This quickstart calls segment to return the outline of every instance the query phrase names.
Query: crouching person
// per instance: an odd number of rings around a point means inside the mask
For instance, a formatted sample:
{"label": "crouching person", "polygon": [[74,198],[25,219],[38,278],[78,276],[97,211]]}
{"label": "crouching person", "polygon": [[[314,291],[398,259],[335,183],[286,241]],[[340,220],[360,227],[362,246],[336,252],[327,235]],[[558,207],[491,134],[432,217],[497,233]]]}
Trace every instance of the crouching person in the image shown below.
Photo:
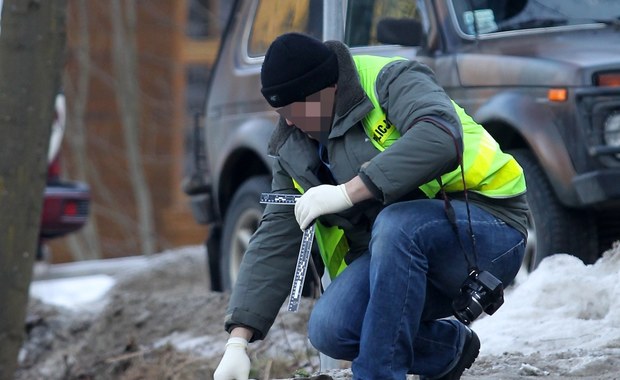
{"label": "crouching person", "polygon": [[[249,342],[265,338],[290,290],[303,230],[314,223],[326,268],[334,280],[314,306],[309,322],[309,339],[318,350],[334,358],[352,361],[353,379],[405,379],[407,374],[418,374],[423,379],[459,379],[465,369],[470,367],[479,353],[480,341],[467,324],[484,310],[492,313],[501,303],[501,284],[511,283],[520,267],[524,252],[528,212],[523,171],[513,157],[505,153],[485,130],[456,105],[436,82],[431,70],[422,64],[396,57],[352,56],[346,46],[336,41],[322,42],[302,34],[290,33],[278,37],[269,47],[261,70],[262,94],[281,116],[268,147],[274,158],[272,192],[302,195],[294,206],[269,204],[246,252],[230,300],[224,328],[231,334],[214,380],[248,379],[250,362],[245,349]],[[487,292],[481,305],[467,300],[476,291]]]}

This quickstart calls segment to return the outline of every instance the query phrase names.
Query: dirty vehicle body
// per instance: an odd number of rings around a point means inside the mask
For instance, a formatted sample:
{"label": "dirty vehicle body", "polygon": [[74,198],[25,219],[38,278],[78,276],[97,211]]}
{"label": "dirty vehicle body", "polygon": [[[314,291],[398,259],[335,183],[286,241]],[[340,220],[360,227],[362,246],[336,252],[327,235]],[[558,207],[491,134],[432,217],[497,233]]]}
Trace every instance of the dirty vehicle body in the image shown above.
{"label": "dirty vehicle body", "polygon": [[210,225],[207,246],[212,285],[215,290],[229,289],[251,235],[258,225],[262,211],[258,196],[270,187],[270,160],[267,154],[267,144],[277,116],[260,94],[260,68],[267,46],[277,35],[289,31],[305,32],[324,40],[334,39],[346,42],[354,54],[395,55],[424,62],[434,70],[438,81],[455,101],[487,129],[505,150],[513,154],[524,167],[528,185],[528,199],[533,214],[526,261],[528,269],[534,269],[543,258],[553,253],[568,252],[588,263],[592,262],[620,236],[620,43],[620,3],[612,1],[520,0],[492,1],[470,0],[413,0],[301,1],[249,0],[235,2],[209,86],[203,124],[197,125],[201,138],[196,142],[195,171],[186,182],[185,190],[191,197],[194,214],[198,222]]}

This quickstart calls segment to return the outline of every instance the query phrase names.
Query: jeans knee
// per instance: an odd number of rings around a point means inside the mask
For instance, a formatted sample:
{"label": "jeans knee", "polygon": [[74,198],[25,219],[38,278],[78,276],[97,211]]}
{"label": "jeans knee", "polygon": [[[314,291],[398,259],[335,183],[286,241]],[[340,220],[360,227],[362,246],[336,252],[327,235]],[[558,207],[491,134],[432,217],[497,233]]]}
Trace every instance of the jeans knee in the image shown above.
{"label": "jeans knee", "polygon": [[384,208],[377,216],[374,223],[373,229],[383,230],[390,231],[394,229],[399,226],[398,222],[399,218],[398,216],[399,212],[398,204],[393,204]]}
{"label": "jeans knee", "polygon": [[321,352],[325,352],[331,345],[325,332],[330,331],[329,326],[327,326],[322,315],[315,309],[311,314],[308,323],[308,337],[311,343],[314,348]]}
{"label": "jeans knee", "polygon": [[394,240],[399,234],[401,230],[402,224],[398,215],[399,211],[395,205],[390,205],[381,211],[378,215],[374,223],[372,230],[372,239],[375,243],[379,241],[384,241],[389,242]]}
{"label": "jeans knee", "polygon": [[339,322],[338,318],[333,318],[331,313],[316,313],[313,311],[308,322],[308,338],[313,347],[322,353],[336,359],[348,360],[352,360],[357,356],[357,352],[359,341],[359,337],[347,337],[347,328]]}

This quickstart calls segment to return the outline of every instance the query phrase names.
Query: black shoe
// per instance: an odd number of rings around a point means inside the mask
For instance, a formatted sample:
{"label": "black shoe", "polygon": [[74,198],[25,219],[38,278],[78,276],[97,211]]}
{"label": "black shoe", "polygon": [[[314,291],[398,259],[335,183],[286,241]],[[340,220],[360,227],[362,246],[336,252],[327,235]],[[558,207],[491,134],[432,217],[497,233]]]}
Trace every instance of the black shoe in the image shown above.
{"label": "black shoe", "polygon": [[420,380],[456,380],[460,379],[464,371],[472,366],[479,353],[480,347],[480,341],[475,332],[468,328],[467,329],[467,334],[461,356],[453,369],[444,375],[436,378],[424,377],[420,376]]}

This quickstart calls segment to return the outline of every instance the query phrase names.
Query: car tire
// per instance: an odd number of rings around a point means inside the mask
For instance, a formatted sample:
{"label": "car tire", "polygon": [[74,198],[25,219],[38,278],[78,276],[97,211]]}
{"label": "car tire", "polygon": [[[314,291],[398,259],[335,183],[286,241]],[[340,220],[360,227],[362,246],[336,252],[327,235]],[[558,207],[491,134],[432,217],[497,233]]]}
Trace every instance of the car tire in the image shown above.
{"label": "car tire", "polygon": [[236,280],[242,258],[248,246],[250,238],[258,227],[265,206],[259,203],[261,193],[270,191],[271,185],[271,180],[269,176],[256,176],[250,178],[243,183],[236,192],[231,201],[230,206],[226,214],[222,235],[222,249],[220,258],[220,276],[222,284],[222,290],[226,291],[231,290],[233,285]]}
{"label": "car tire", "polygon": [[215,225],[215,224],[209,227],[209,234],[205,244],[207,263],[207,273],[209,273],[211,290],[219,292],[223,291],[222,284],[220,263],[221,261],[221,241],[222,229],[220,225]]}
{"label": "car tire", "polygon": [[526,194],[532,217],[531,224],[528,228],[528,237],[524,262],[524,267],[529,271],[534,270],[544,258],[556,253],[568,253],[578,257],[586,263],[591,263],[598,257],[597,246],[597,231],[595,221],[588,213],[577,210],[568,209],[561,204],[554,193],[552,186],[535,157],[529,150],[520,149],[510,152],[523,168],[526,178],[527,190]]}

